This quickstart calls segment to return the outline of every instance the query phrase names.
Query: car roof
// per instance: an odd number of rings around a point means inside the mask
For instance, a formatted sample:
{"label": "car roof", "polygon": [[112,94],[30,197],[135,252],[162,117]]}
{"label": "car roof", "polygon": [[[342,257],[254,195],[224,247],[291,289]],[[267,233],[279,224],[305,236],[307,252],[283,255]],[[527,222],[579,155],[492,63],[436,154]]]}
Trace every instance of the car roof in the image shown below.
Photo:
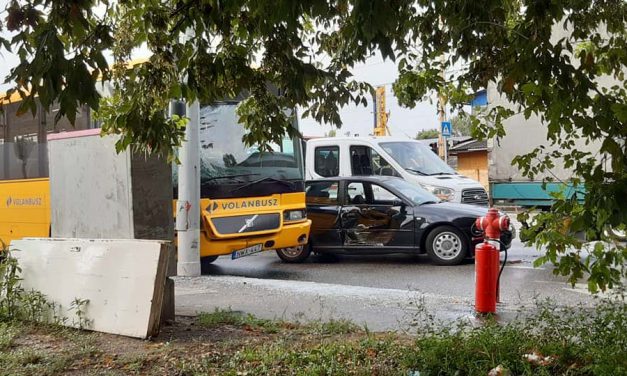
{"label": "car roof", "polygon": [[371,136],[349,137],[343,137],[331,137],[313,138],[308,140],[307,142],[313,144],[317,143],[340,142],[360,141],[381,142],[410,142],[419,143],[421,142],[408,137],[388,136]]}
{"label": "car roof", "polygon": [[380,183],[388,181],[395,179],[402,179],[402,178],[391,176],[387,176],[370,175],[366,176],[348,176],[350,177],[341,176],[329,177],[307,180],[307,183],[319,182],[330,181],[365,181],[369,182]]}

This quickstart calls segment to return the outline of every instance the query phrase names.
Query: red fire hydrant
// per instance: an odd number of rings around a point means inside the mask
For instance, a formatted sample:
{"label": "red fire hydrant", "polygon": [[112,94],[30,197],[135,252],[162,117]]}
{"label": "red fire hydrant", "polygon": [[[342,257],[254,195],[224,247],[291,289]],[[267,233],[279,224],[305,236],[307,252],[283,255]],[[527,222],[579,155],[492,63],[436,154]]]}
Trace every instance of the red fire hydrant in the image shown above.
{"label": "red fire hydrant", "polygon": [[506,231],[509,227],[509,218],[506,216],[501,216],[496,209],[490,208],[486,216],[476,219],[475,226],[484,233],[484,242],[477,245],[475,249],[475,308],[478,313],[495,313],[498,296],[498,283],[500,258],[499,249],[489,240],[500,241],[501,231]]}

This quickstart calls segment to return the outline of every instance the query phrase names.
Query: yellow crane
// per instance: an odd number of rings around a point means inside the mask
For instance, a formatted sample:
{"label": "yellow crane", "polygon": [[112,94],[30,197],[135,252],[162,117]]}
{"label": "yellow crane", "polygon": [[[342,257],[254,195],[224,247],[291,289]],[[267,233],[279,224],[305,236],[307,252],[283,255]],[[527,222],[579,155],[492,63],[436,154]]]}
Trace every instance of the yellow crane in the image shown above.
{"label": "yellow crane", "polygon": [[374,115],[375,119],[374,130],[373,134],[376,136],[383,136],[390,135],[390,132],[387,123],[389,116],[389,112],[386,112],[385,101],[385,86],[380,86],[376,88],[375,93],[374,104],[375,108]]}

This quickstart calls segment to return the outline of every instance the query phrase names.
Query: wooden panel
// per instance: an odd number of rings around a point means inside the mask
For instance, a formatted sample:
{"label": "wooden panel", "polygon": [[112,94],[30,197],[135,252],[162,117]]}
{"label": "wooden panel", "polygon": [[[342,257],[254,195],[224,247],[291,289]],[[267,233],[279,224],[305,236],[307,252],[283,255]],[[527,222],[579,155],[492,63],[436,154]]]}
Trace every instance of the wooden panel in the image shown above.
{"label": "wooden panel", "polygon": [[467,170],[472,169],[478,169],[487,171],[488,165],[487,151],[480,151],[474,152],[462,153],[458,154],[458,168]]}
{"label": "wooden panel", "polygon": [[483,185],[486,190],[489,190],[488,171],[488,160],[486,151],[479,151],[475,152],[461,153],[457,155],[457,171],[461,174],[478,181]]}
{"label": "wooden panel", "polygon": [[31,239],[12,241],[10,249],[22,269],[22,285],[26,291],[33,289],[46,295],[47,299],[60,307],[57,314],[67,318],[67,326],[79,327],[79,320],[71,306],[75,299],[88,299],[89,303],[84,306],[86,323],[82,326],[87,329],[140,338],[146,338],[158,334],[162,309],[167,263],[167,244],[157,241],[125,240],[47,239]]}

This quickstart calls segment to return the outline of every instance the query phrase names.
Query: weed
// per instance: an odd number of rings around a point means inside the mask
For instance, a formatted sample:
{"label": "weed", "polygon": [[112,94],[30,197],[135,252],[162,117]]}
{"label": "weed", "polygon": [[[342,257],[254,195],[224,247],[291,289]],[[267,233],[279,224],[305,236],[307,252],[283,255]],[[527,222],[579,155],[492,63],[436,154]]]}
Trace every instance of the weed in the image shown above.
{"label": "weed", "polygon": [[136,354],[138,355],[124,356],[116,361],[117,364],[121,365],[124,369],[136,374],[141,373],[144,368],[148,365],[149,361],[148,357],[143,354]]}
{"label": "weed", "polygon": [[0,322],[0,351],[3,351],[11,347],[13,343],[13,341],[21,331],[20,327],[16,325],[12,325],[5,323]]}
{"label": "weed", "polygon": [[305,330],[313,334],[324,335],[336,335],[347,334],[356,332],[360,331],[360,327],[349,320],[345,319],[332,319],[328,321],[318,321],[305,325]]}
{"label": "weed", "polygon": [[93,322],[94,321],[86,318],[86,310],[89,303],[88,299],[75,298],[72,302],[70,306],[69,310],[74,312],[76,316],[76,320],[72,320],[72,325],[79,328],[79,329],[83,329],[92,325]]}
{"label": "weed", "polygon": [[6,248],[0,250],[1,255],[0,260],[0,321],[16,320],[37,321],[46,321],[49,310],[49,305],[44,294],[36,291],[24,291],[21,285],[22,280],[20,277],[21,269],[16,259],[12,257]]}
{"label": "weed", "polygon": [[244,326],[269,333],[277,333],[282,326],[280,321],[270,320],[258,318],[253,315],[235,311],[228,309],[222,309],[216,308],[213,313],[200,313],[197,320],[200,325],[207,328],[211,328],[222,325]]}
{"label": "weed", "polygon": [[211,328],[220,325],[240,325],[242,321],[243,314],[239,312],[233,311],[229,308],[230,309],[223,309],[217,308],[211,313],[206,313],[204,312],[199,314],[197,319],[199,324],[205,327]]}
{"label": "weed", "polygon": [[[2,244],[3,248],[0,248],[0,322],[16,320],[45,323],[51,323],[57,325],[67,325],[68,318],[63,315],[63,311],[61,305],[49,301],[45,295],[38,291],[33,290],[29,291],[24,291],[21,284],[22,278],[20,277],[21,269],[17,261]],[[86,319],[86,309],[90,300],[85,299],[75,298],[70,306],[69,311],[74,311],[77,318],[71,322],[76,327],[82,329],[90,326],[93,321]]]}
{"label": "weed", "polygon": [[428,310],[424,295],[413,295],[408,302],[410,308],[409,312],[406,312],[402,321],[408,322],[406,333],[414,332],[427,333],[432,333],[444,324],[435,319],[435,315]]}
{"label": "weed", "polygon": [[0,263],[0,319],[9,320],[19,318],[20,314],[20,302],[23,292],[21,287],[19,274],[21,270],[16,260],[10,256],[6,250],[2,251],[5,256]]}
{"label": "weed", "polygon": [[24,318],[29,321],[36,322],[46,322],[48,318],[50,307],[45,295],[38,291],[33,290],[22,294],[20,298],[20,304],[23,308]]}

